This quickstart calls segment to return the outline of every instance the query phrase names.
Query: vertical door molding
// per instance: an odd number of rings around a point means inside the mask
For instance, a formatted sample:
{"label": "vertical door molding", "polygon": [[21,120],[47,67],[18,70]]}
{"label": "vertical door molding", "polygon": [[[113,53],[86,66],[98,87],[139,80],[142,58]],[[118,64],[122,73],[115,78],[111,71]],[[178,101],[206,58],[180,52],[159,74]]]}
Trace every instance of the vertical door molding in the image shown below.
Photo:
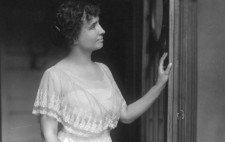
{"label": "vertical door molding", "polygon": [[197,9],[197,0],[170,0],[170,37],[169,58],[170,62],[173,62],[173,68],[169,82],[168,95],[168,105],[167,138],[167,142],[196,142],[196,131],[197,97],[197,29]]}

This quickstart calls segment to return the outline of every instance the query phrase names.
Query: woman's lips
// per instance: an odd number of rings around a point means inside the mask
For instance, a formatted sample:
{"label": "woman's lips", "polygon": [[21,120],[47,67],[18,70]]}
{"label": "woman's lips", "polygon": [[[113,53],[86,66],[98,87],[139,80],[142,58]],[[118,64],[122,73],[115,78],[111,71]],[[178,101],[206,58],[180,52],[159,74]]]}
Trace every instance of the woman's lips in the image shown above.
{"label": "woman's lips", "polygon": [[96,41],[101,41],[101,42],[105,40],[102,38],[103,39],[99,39]]}

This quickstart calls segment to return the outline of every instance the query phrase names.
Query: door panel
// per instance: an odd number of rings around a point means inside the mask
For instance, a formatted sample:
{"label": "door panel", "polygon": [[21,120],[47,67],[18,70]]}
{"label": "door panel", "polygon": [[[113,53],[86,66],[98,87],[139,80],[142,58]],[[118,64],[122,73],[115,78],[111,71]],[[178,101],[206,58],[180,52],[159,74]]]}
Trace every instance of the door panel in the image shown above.
{"label": "door panel", "polygon": [[[142,93],[144,94],[154,85],[155,85],[158,74],[158,70],[159,60],[163,53],[169,51],[169,0],[144,0],[144,14],[143,23],[144,27],[143,30],[143,44],[144,42],[143,49],[143,56],[142,60],[143,64],[142,71]],[[142,133],[145,134],[141,141],[145,142],[166,142],[167,128],[167,109],[168,85],[164,90],[158,98],[142,118]],[[168,57],[165,63],[166,65],[168,62]]]}

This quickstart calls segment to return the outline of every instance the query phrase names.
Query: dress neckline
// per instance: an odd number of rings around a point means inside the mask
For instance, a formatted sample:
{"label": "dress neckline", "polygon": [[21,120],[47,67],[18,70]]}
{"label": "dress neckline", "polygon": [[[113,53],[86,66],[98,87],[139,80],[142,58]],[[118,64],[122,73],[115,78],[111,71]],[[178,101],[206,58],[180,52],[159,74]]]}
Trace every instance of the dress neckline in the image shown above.
{"label": "dress neckline", "polygon": [[60,70],[64,73],[68,75],[70,75],[83,83],[87,84],[88,82],[95,83],[99,83],[106,82],[106,81],[110,82],[110,81],[107,77],[107,75],[103,68],[104,67],[102,67],[100,62],[93,62],[96,63],[96,64],[99,68],[102,73],[103,76],[101,80],[90,80],[82,78],[77,75],[76,75],[70,71],[68,70],[66,70],[59,66],[55,65],[52,67],[57,68]]}

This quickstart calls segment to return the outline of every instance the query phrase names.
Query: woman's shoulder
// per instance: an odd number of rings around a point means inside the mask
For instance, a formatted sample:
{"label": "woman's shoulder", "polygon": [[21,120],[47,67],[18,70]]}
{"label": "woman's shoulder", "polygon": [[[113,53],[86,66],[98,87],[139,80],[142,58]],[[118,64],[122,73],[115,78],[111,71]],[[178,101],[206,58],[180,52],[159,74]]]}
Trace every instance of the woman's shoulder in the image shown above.
{"label": "woman's shoulder", "polygon": [[100,62],[94,62],[99,65],[105,69],[110,71],[109,67],[104,63]]}
{"label": "woman's shoulder", "polygon": [[56,74],[58,73],[63,69],[64,69],[66,65],[65,64],[63,60],[64,59],[60,60],[54,64],[52,65],[48,68],[45,70]]}
{"label": "woman's shoulder", "polygon": [[45,69],[43,72],[43,76],[50,76],[54,78],[58,78],[60,74],[59,66],[59,62],[56,63],[46,68]]}
{"label": "woman's shoulder", "polygon": [[108,67],[105,63],[99,62],[95,62],[104,69],[104,71],[112,77],[113,77],[113,75],[110,69],[110,67]]}

